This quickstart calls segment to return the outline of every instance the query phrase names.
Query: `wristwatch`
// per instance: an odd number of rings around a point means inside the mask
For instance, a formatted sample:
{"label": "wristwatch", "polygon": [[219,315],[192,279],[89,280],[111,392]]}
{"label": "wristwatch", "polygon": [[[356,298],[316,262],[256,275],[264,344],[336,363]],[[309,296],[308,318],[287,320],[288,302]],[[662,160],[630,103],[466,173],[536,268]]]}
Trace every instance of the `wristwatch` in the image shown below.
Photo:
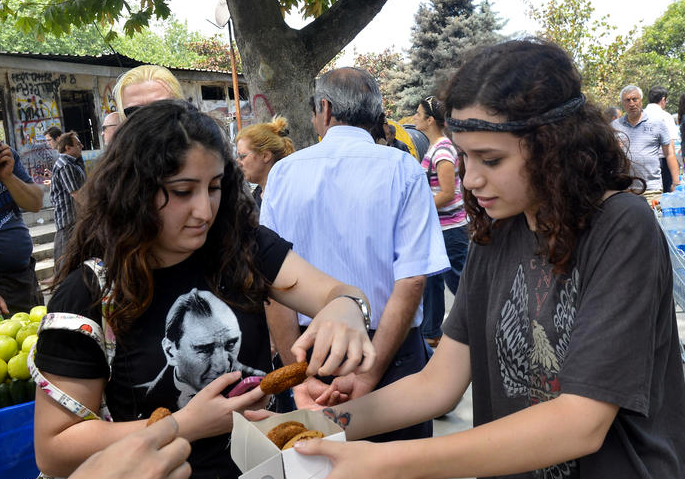
{"label": "wristwatch", "polygon": [[362,298],[350,295],[343,294],[335,298],[343,297],[348,298],[354,301],[358,306],[363,316],[365,327],[367,332],[369,332],[371,324],[370,315],[370,308],[367,302]]}

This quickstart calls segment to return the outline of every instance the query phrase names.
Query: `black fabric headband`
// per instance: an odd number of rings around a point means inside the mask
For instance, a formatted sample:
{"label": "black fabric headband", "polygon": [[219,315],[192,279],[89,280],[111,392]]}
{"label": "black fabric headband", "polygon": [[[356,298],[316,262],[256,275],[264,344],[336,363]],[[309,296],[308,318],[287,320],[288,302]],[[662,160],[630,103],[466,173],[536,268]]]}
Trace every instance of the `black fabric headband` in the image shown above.
{"label": "black fabric headband", "polygon": [[534,128],[559,121],[575,112],[585,103],[586,99],[585,95],[581,94],[580,96],[572,99],[558,107],[556,107],[538,116],[523,120],[517,120],[499,123],[494,123],[479,119],[471,118],[464,120],[457,120],[450,117],[446,119],[446,123],[449,130],[453,132],[472,132],[477,131],[508,132],[519,131]]}

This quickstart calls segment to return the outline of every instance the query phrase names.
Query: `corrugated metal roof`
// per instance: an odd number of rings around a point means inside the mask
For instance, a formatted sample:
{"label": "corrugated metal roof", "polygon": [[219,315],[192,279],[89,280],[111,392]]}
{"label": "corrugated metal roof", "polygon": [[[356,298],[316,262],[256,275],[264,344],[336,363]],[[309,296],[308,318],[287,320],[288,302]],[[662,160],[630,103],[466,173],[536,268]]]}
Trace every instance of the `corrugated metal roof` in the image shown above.
{"label": "corrugated metal roof", "polygon": [[[18,57],[75,63],[104,66],[131,68],[148,63],[140,61],[119,53],[105,54],[95,56],[89,55],[61,54],[34,53],[28,52],[12,52],[0,50],[0,55],[5,55]],[[203,69],[184,67],[177,67],[166,65],[161,65],[172,70],[196,71],[215,73],[231,74],[230,70],[221,70]]]}

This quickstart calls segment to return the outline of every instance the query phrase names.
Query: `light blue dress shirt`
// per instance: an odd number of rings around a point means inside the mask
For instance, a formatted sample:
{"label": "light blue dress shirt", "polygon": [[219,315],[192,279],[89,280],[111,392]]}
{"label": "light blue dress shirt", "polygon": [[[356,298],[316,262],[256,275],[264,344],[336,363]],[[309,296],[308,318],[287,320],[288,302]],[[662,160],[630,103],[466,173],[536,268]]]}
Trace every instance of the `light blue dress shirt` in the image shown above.
{"label": "light blue dress shirt", "polygon": [[[320,143],[294,153],[276,163],[269,174],[262,204],[260,222],[294,244],[294,251],[316,267],[341,281],[359,287],[368,297],[371,309],[371,328],[376,329],[383,311],[397,280],[413,276],[436,274],[450,268],[437,213],[424,171],[414,157],[398,149],[375,144],[369,133],[361,128],[346,126],[334,126],[329,129]],[[420,326],[422,319],[422,308],[420,304],[412,326]],[[299,314],[300,325],[308,325],[311,319]]]}

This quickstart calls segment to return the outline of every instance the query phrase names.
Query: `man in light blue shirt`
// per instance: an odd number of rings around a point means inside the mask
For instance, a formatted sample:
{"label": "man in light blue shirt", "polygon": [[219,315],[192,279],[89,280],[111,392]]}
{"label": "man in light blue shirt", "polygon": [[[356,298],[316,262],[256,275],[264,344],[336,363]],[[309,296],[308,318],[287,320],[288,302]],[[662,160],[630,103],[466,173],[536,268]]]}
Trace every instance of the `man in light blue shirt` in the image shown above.
{"label": "man in light blue shirt", "polygon": [[[275,164],[269,175],[261,209],[261,222],[293,243],[295,252],[323,271],[345,282],[359,286],[369,299],[371,308],[371,335],[378,357],[370,372],[338,378],[327,388],[311,378],[295,395],[298,402],[319,399],[320,403],[355,398],[422,369],[428,358],[419,328],[422,321],[421,299],[426,276],[441,272],[449,268],[437,214],[424,172],[412,156],[397,149],[375,144],[368,131],[377,121],[383,111],[381,94],[375,81],[366,71],[353,68],[343,68],[326,73],[317,81],[314,101],[313,124],[322,141],[287,157]],[[431,421],[372,439],[377,440],[413,439],[432,435]],[[290,341],[283,341],[282,326],[286,313],[274,320],[274,308],[268,307],[267,316],[278,349],[286,357]],[[310,318],[300,315],[299,324],[306,327]]]}

